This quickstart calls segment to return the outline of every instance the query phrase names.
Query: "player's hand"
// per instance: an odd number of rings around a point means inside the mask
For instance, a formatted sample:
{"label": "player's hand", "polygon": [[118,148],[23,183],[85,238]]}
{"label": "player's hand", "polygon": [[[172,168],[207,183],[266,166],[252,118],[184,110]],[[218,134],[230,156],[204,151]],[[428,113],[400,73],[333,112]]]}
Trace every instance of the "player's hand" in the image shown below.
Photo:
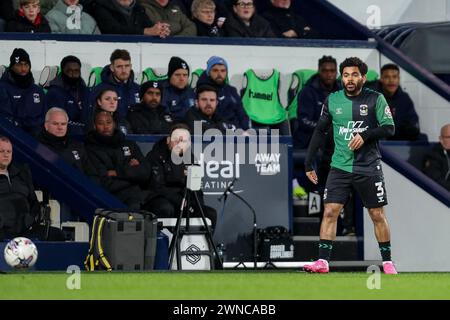
{"label": "player's hand", "polygon": [[315,171],[314,170],[306,172],[306,175],[310,181],[316,185],[318,184],[318,178]]}
{"label": "player's hand", "polygon": [[348,145],[349,149],[352,150],[357,150],[363,146],[364,142],[363,138],[359,135],[361,134],[356,134],[351,140]]}

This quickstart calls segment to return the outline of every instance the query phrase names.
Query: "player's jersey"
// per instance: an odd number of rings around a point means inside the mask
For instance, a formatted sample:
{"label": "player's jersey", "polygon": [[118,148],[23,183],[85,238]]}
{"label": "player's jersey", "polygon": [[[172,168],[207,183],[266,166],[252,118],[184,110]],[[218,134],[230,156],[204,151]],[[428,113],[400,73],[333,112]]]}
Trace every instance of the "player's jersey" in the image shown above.
{"label": "player's jersey", "polygon": [[366,175],[375,175],[379,173],[381,169],[380,160],[381,156],[378,147],[377,139],[368,139],[360,149],[353,151],[347,146],[353,137],[357,133],[364,135],[365,131],[374,129],[384,125],[394,125],[393,119],[388,105],[383,95],[375,91],[365,88],[362,91],[358,96],[352,97],[346,96],[344,89],[334,93],[329,96],[323,107],[322,116],[332,122],[335,146],[334,154],[332,158],[331,167],[337,168],[352,173],[356,173]]}

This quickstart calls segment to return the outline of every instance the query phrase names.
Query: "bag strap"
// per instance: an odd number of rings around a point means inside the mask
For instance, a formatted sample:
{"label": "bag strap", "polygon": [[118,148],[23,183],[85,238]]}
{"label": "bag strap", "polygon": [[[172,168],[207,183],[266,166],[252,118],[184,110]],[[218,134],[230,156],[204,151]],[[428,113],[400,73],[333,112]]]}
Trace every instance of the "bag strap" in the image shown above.
{"label": "bag strap", "polygon": [[94,271],[95,267],[94,262],[94,253],[95,241],[95,237],[98,231],[98,221],[99,217],[97,214],[94,218],[93,222],[92,233],[90,241],[90,244],[87,257],[86,258],[84,264],[87,271]]}
{"label": "bag strap", "polygon": [[[102,217],[100,221],[99,228],[97,235],[97,245],[98,251],[100,258],[100,260],[105,267],[106,267],[107,271],[112,271],[112,268],[109,262],[104,254],[104,252],[101,239],[102,239],[103,227],[106,220],[106,217]],[[98,262],[97,260],[97,264],[98,266]]]}

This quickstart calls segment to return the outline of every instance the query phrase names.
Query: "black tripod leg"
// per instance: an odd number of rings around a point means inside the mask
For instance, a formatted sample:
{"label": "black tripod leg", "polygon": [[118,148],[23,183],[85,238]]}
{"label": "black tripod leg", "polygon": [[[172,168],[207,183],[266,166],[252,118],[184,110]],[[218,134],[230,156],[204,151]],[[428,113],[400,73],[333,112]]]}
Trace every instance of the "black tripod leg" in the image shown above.
{"label": "black tripod leg", "polygon": [[169,270],[173,269],[172,268],[172,263],[174,255],[175,254],[176,254],[177,264],[177,269],[181,271],[181,265],[180,244],[180,235],[181,223],[184,211],[184,210],[187,206],[186,207],[187,195],[187,190],[186,188],[184,195],[181,206],[180,211],[180,213],[176,223],[175,230],[169,249],[170,254],[169,257]]}
{"label": "black tripod leg", "polygon": [[[223,262],[221,258],[218,253],[216,246],[215,246],[212,238],[211,231],[208,225],[204,214],[203,209],[197,195],[197,192],[194,191],[194,196],[197,205],[201,214],[201,217],[204,225],[206,229],[206,236],[211,248],[211,247],[213,248],[215,256],[218,260],[220,262],[220,266],[219,269],[223,269]],[[212,258],[212,256],[210,260],[211,269],[214,269],[214,262]],[[210,248],[210,253],[211,251],[211,249]]]}

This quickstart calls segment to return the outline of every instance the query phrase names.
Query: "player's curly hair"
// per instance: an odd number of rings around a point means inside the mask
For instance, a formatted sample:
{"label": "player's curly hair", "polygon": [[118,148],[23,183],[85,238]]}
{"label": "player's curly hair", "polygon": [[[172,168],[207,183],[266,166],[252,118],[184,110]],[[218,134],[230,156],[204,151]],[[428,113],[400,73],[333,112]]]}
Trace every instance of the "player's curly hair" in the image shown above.
{"label": "player's curly hair", "polygon": [[341,76],[343,73],[343,69],[347,67],[357,67],[359,70],[362,76],[366,75],[368,71],[368,67],[367,64],[357,57],[351,57],[347,58],[340,64],[339,69]]}

